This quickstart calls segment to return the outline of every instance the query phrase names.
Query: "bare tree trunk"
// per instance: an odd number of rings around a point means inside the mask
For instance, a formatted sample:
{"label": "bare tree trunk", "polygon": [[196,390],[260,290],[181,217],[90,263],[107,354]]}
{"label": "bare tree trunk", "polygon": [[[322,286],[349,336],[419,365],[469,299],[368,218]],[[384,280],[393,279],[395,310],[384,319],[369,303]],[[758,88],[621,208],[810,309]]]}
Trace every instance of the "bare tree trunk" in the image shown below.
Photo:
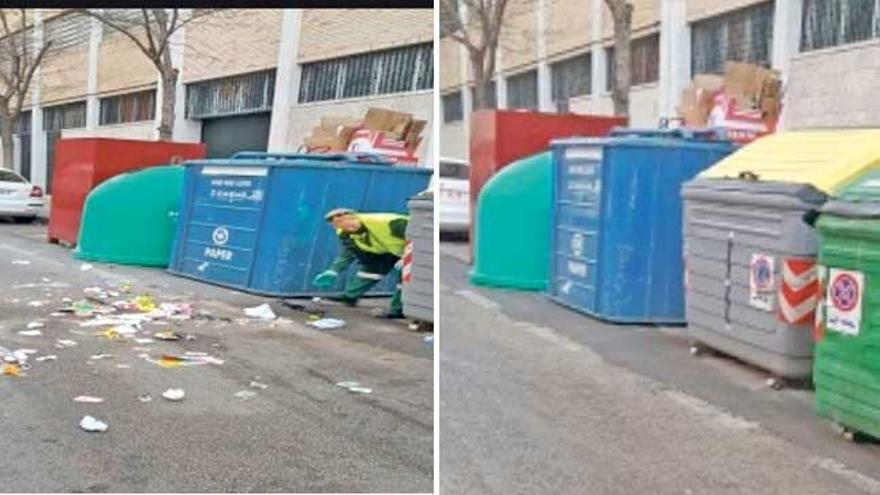
{"label": "bare tree trunk", "polygon": [[[173,125],[175,118],[175,111],[176,85],[178,72],[173,66],[170,51],[170,44],[166,43],[159,56],[158,65],[162,80],[162,112],[159,130],[159,140],[171,140],[173,136]],[[169,30],[175,27],[170,26],[167,12],[162,8],[153,10],[159,39],[167,42],[171,34]]]}
{"label": "bare tree trunk", "polygon": [[2,165],[4,169],[14,170],[14,153],[13,128],[15,121],[4,111],[2,116],[0,114],[0,143],[2,143],[3,152],[2,159]]}
{"label": "bare tree trunk", "polygon": [[173,136],[173,126],[175,118],[176,84],[178,76],[178,71],[170,66],[170,59],[169,64],[165,66],[161,74],[162,82],[161,106],[162,110],[159,128],[159,140],[172,140]]}
{"label": "bare tree trunk", "polygon": [[484,54],[478,51],[474,51],[470,54],[471,60],[471,65],[475,82],[474,93],[473,110],[477,110],[484,109],[489,107],[488,92],[488,76],[484,69]]}
{"label": "bare tree trunk", "polygon": [[631,53],[632,19],[633,5],[627,0],[606,0],[606,4],[611,11],[614,25],[615,84],[612,93],[612,99],[615,115],[629,117],[629,110],[631,81],[632,77],[631,70]]}

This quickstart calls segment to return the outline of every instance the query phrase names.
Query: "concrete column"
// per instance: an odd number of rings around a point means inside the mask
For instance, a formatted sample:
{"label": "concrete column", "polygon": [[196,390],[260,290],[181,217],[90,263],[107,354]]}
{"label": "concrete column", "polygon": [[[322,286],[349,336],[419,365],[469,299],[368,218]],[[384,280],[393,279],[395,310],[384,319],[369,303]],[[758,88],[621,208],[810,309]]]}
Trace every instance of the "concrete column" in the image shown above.
{"label": "concrete column", "polygon": [[[185,114],[186,106],[186,87],[184,83],[185,67],[186,25],[174,32],[170,38],[169,48],[173,67],[178,68],[178,77],[176,83],[175,118],[172,127],[172,140],[182,142],[201,142],[201,121],[187,119]],[[190,9],[182,9],[179,14],[185,18],[192,14]],[[157,92],[157,104],[159,100]]]}
{"label": "concrete column", "polygon": [[[43,128],[43,111],[40,105],[41,69],[38,65],[31,82],[32,109],[31,114],[32,123],[31,148],[32,182],[45,190],[47,182],[47,161],[46,134]],[[42,14],[38,9],[35,14],[34,39],[34,52],[38,52],[43,44],[43,29]]]}
{"label": "concrete column", "polygon": [[[802,23],[803,5],[803,0],[776,0],[774,7],[773,40],[771,58],[772,67],[782,73],[783,86],[787,82],[792,58],[799,53]],[[787,102],[787,92],[783,92],[783,110],[777,125],[779,129],[786,129],[785,121]]]}
{"label": "concrete column", "polygon": [[772,67],[782,72],[784,78],[787,75],[792,57],[798,54],[801,34],[801,25],[803,6],[803,0],[776,0],[774,8],[773,35],[773,40],[771,57]]}
{"label": "concrete column", "polygon": [[282,152],[288,150],[287,139],[291,120],[293,117],[293,107],[297,102],[300,89],[301,75],[301,66],[298,62],[298,58],[302,17],[302,9],[285,9],[283,15],[277,65],[268,147],[269,152]]}
{"label": "concrete column", "polygon": [[547,31],[546,26],[547,0],[537,0],[536,18],[537,28],[536,32],[537,40],[537,90],[538,110],[546,112],[550,112],[555,111],[555,106],[552,100],[552,84],[550,67],[547,61]]}
{"label": "concrete column", "polygon": [[590,7],[591,13],[591,99],[595,102],[602,95],[606,92],[605,82],[606,60],[606,54],[602,42],[602,17],[604,5],[604,0],[591,0]]}
{"label": "concrete column", "polygon": [[498,109],[505,109],[509,107],[508,102],[507,93],[508,95],[507,86],[507,78],[503,75],[499,73],[495,78],[496,100],[497,105],[496,105]]}
{"label": "concrete column", "polygon": [[658,112],[660,117],[670,117],[675,116],[675,108],[679,101],[681,92],[689,84],[691,73],[691,35],[686,16],[686,0],[661,0],[660,49],[659,82],[659,103]]}
{"label": "concrete column", "polygon": [[99,126],[100,114],[100,103],[97,94],[98,66],[99,60],[99,48],[103,30],[103,25],[99,20],[92,18],[90,28],[89,46],[87,68],[87,86],[86,109],[86,129],[93,130]]}

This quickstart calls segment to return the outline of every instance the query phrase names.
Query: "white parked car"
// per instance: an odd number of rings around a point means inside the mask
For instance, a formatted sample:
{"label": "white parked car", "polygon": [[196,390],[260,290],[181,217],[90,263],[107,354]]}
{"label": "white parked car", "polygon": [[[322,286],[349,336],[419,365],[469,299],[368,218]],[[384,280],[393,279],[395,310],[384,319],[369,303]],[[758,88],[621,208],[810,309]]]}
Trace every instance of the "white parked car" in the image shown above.
{"label": "white parked car", "polygon": [[11,217],[17,222],[32,222],[43,208],[44,202],[42,189],[29,183],[24,177],[13,171],[0,168],[0,217]]}
{"label": "white parked car", "polygon": [[438,210],[440,219],[439,226],[441,233],[469,233],[470,217],[469,179],[470,168],[469,164],[463,160],[441,157],[439,164]]}

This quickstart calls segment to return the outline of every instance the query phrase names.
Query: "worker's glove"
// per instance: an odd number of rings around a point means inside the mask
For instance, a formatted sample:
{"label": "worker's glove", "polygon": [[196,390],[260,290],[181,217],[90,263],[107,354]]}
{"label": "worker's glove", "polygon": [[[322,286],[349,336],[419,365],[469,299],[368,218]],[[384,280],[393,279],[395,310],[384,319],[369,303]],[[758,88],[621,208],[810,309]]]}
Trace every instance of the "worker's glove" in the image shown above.
{"label": "worker's glove", "polygon": [[328,288],[333,286],[336,282],[338,274],[335,270],[325,270],[325,271],[317,275],[313,281],[313,285],[314,285],[320,288]]}

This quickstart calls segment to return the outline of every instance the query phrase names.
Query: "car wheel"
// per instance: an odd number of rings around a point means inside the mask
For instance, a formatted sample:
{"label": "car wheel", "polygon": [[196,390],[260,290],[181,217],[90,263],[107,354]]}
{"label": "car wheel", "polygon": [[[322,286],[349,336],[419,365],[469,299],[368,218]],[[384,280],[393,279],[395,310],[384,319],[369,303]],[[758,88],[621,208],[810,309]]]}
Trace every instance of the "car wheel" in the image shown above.
{"label": "car wheel", "polygon": [[33,223],[36,219],[36,216],[31,216],[29,217],[14,217],[14,219],[15,223],[24,224],[29,224]]}

